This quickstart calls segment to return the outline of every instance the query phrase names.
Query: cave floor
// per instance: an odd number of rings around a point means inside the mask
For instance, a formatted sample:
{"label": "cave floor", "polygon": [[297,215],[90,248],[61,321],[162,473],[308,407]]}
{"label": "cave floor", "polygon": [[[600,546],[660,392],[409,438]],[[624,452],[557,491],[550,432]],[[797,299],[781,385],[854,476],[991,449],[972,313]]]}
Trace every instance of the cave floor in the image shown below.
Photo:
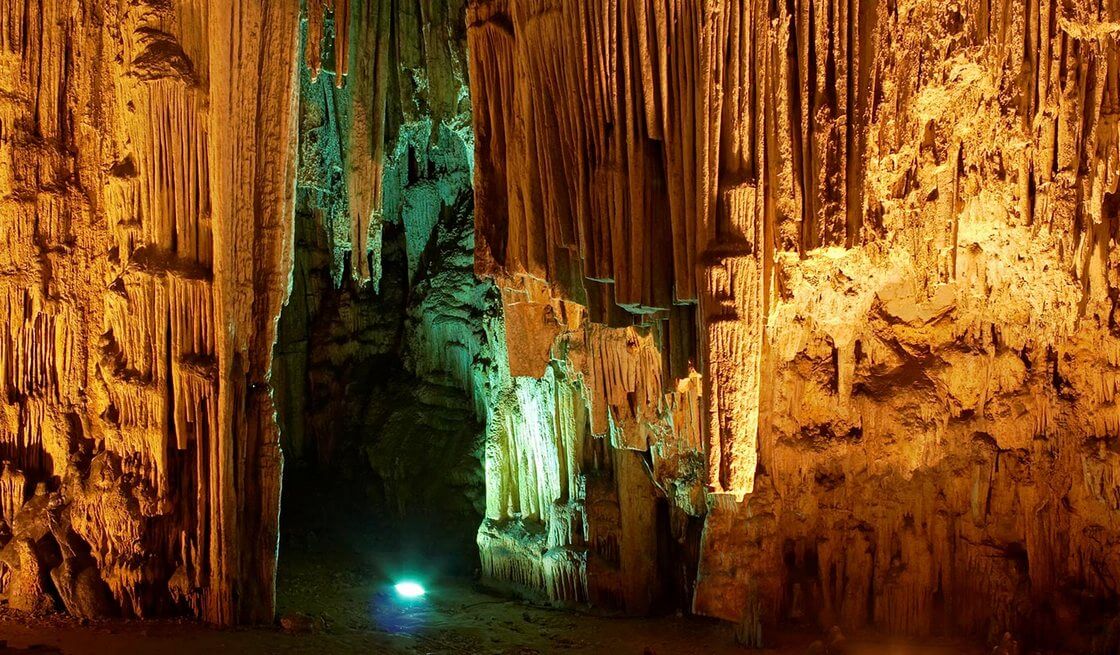
{"label": "cave floor", "polygon": [[[469,580],[445,579],[435,584],[422,602],[406,606],[395,601],[380,582],[359,565],[348,573],[338,571],[339,559],[330,556],[294,562],[283,570],[279,601],[281,614],[299,612],[312,624],[307,632],[291,632],[280,627],[222,630],[187,621],[146,623],[137,621],[81,622],[58,616],[31,619],[0,609],[0,640],[7,641],[8,651],[0,646],[0,653],[63,653],[67,655],[116,653],[155,654],[237,653],[241,655],[272,653],[332,653],[494,655],[577,654],[643,655],[748,653],[803,654],[813,636],[790,633],[776,636],[777,647],[754,652],[735,645],[726,624],[694,618],[623,619],[547,609],[490,595],[474,587]],[[983,652],[951,644],[908,646],[881,641],[859,643],[850,654],[960,655]]]}
{"label": "cave floor", "polygon": [[[102,622],[84,624],[60,618],[28,620],[0,611],[0,638],[8,643],[0,653],[62,653],[68,655],[116,653],[155,654],[237,653],[243,655],[271,653],[374,653],[479,655],[484,654],[520,655],[605,653],[610,655],[759,653],[801,655],[813,637],[793,634],[780,635],[778,647],[751,651],[733,644],[730,633],[717,623],[685,618],[616,619],[537,608],[488,596],[465,585],[448,587],[431,594],[426,604],[393,614],[403,620],[396,629],[381,626],[364,608],[364,602],[375,590],[360,586],[340,586],[329,593],[350,597],[356,608],[307,633],[293,634],[278,628],[219,630],[188,622]],[[960,655],[984,652],[951,644],[928,644],[916,646],[873,640],[854,644],[851,655]]]}
{"label": "cave floor", "polygon": [[[0,652],[86,654],[98,653],[161,654],[232,653],[251,655],[270,653],[365,653],[380,654],[521,655],[550,654],[671,655],[740,653],[803,654],[817,635],[792,633],[774,635],[774,648],[752,651],[735,645],[728,624],[695,618],[667,617],[647,619],[614,618],[539,607],[485,593],[471,582],[462,562],[439,561],[440,544],[429,527],[399,529],[364,508],[369,505],[352,499],[356,494],[317,486],[309,493],[294,485],[285,489],[277,601],[279,615],[297,626],[221,630],[190,622],[80,622],[57,615],[32,619],[0,608],[0,639],[8,644]],[[954,644],[905,645],[875,640],[853,644],[850,655],[969,655],[985,651]],[[397,571],[419,571],[430,592],[422,601],[402,605],[389,588]]]}

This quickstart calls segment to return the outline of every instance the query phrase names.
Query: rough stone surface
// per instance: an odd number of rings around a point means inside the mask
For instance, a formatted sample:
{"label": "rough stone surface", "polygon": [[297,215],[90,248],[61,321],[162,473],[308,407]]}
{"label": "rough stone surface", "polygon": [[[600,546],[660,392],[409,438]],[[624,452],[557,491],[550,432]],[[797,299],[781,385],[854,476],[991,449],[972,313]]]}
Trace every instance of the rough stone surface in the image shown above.
{"label": "rough stone surface", "polygon": [[[791,620],[912,634],[965,633],[997,641],[1006,630],[1041,641],[1078,640],[1117,607],[1120,531],[1116,484],[1116,191],[1116,8],[1088,3],[890,2],[565,2],[557,0],[473,0],[467,10],[476,139],[477,270],[502,287],[509,352],[536,359],[511,365],[515,395],[495,413],[488,459],[488,515],[479,539],[487,575],[558,601],[603,600],[636,612],[647,608],[644,590],[669,585],[698,612],[735,622],[746,643],[763,641],[766,625]],[[697,571],[676,581],[645,560],[679,562],[695,520],[703,520]]]}
{"label": "rough stone surface", "polygon": [[[175,609],[221,623],[271,618],[281,460],[268,382],[276,319],[289,287],[299,6],[289,2],[182,0],[110,3],[81,0],[0,1],[0,459],[0,510],[13,540],[5,547],[9,603],[34,611],[53,604],[54,594],[74,614],[102,613],[98,577],[109,585],[113,610],[143,617]],[[32,514],[52,527],[21,525],[21,517]],[[46,495],[27,496],[35,484],[46,485]],[[19,508],[50,498],[51,508]]]}

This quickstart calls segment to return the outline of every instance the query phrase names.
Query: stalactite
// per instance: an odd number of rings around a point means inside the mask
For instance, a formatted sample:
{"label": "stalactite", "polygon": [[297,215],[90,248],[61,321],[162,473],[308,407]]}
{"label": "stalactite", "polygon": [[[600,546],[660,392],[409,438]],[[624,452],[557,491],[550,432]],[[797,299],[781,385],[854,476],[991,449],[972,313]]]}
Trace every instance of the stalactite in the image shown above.
{"label": "stalactite", "polygon": [[[1112,442],[1116,437],[1114,353],[1117,122],[1114,9],[1077,3],[825,3],[473,0],[467,14],[476,137],[476,268],[504,289],[510,357],[525,358],[509,370],[534,377],[559,365],[571,381],[585,385],[590,437],[623,427],[612,448],[650,450],[646,477],[676,510],[705,516],[693,608],[736,623],[748,642],[764,640],[767,625],[793,618],[922,635],[938,631],[991,635],[1013,630],[1057,641],[1040,626],[1059,614],[1094,620],[1060,579],[1115,600],[1119,560],[1097,545],[1117,540]],[[607,459],[591,450],[579,467],[589,479],[583,505],[607,527],[588,537],[587,589],[625,605],[621,592],[647,573],[599,566],[594,553],[612,561],[629,536],[616,516],[632,487],[590,483]],[[649,335],[651,355],[633,363],[649,383],[628,375],[635,334]],[[567,306],[588,308],[584,322],[564,325],[553,308]],[[532,284],[539,306],[508,300]],[[595,488],[610,498],[592,513]],[[681,406],[696,383],[704,392]],[[581,335],[612,334],[613,343]]]}
{"label": "stalactite", "polygon": [[[348,250],[351,275],[361,283],[371,282],[376,287],[380,277],[382,227],[384,219],[382,209],[382,179],[385,161],[387,103],[390,92],[389,66],[393,24],[390,0],[314,0],[308,5],[304,49],[304,64],[309,70],[311,83],[316,84],[323,66],[322,53],[325,25],[329,16],[331,22],[332,70],[341,113],[349,223],[348,236],[337,248]],[[351,61],[360,63],[351,75]]]}

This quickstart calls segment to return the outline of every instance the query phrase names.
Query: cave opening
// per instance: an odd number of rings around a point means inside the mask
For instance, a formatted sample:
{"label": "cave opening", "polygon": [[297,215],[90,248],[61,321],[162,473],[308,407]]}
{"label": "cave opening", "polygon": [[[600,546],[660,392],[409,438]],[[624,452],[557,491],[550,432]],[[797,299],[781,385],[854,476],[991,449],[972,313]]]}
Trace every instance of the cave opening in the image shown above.
{"label": "cave opening", "polygon": [[[477,572],[478,560],[474,537],[481,518],[482,488],[480,451],[482,430],[466,392],[438,376],[420,378],[408,369],[400,353],[408,294],[402,230],[389,225],[384,238],[384,266],[378,294],[352,286],[334,292],[346,299],[321,295],[318,317],[305,323],[309,331],[288,342],[291,303],[281,317],[281,341],[296,349],[277,353],[285,362],[283,376],[294,370],[305,372],[302,413],[290,417],[280,405],[282,436],[286,420],[303,420],[305,427],[286,431],[277,592],[277,610],[281,617],[351,622],[379,621],[375,600],[385,601],[386,589],[403,580],[419,580],[426,586],[467,583]],[[370,321],[359,339],[368,350],[358,353],[346,343],[348,335],[322,336],[338,328],[340,306],[354,301],[365,304],[364,314]]]}
{"label": "cave opening", "polygon": [[[423,114],[409,118],[395,105],[388,108],[385,162],[372,179],[347,175],[348,130],[355,129],[339,109],[356,89],[333,89],[329,81],[312,81],[306,66],[302,72],[300,154],[296,196],[293,290],[280,316],[273,380],[285,463],[281,509],[277,609],[284,622],[346,621],[349,625],[393,623],[379,608],[392,605],[388,596],[395,585],[410,581],[431,589],[467,587],[480,568],[475,537],[485,506],[482,461],[484,436],[471,379],[462,366],[477,354],[482,312],[489,290],[472,275],[473,199],[470,190],[469,130]],[[367,190],[359,186],[376,186],[383,198],[380,219],[364,257],[353,255],[362,246],[346,228]]]}

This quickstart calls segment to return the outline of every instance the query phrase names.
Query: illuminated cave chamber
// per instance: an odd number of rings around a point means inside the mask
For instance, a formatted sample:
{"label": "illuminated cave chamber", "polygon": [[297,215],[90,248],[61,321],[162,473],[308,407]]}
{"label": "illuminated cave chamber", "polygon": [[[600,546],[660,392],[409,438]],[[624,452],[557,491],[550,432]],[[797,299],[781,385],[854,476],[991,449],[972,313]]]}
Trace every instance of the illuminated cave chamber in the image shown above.
{"label": "illuminated cave chamber", "polygon": [[[1016,635],[1083,648],[1120,601],[1120,460],[1117,225],[1120,142],[1117,7],[1086,2],[631,0],[307,0],[303,3],[200,0],[125,3],[0,0],[0,459],[0,585],[14,608],[56,606],[78,615],[192,615],[223,624],[273,617],[280,507],[335,496],[377,506],[399,523],[421,515],[448,528],[447,549],[479,563],[486,583],[538,599],[642,614],[683,609],[737,624],[739,639],[756,644],[778,623],[909,634]],[[289,476],[280,502],[282,451]]]}
{"label": "illuminated cave chamber", "polygon": [[[496,291],[473,274],[472,138],[466,77],[464,3],[442,1],[424,4],[424,13],[391,10],[389,2],[352,8],[348,15],[322,6],[309,11],[302,35],[293,281],[291,296],[281,315],[273,375],[286,465],[282,518],[279,590],[283,602],[287,573],[305,556],[315,560],[324,542],[345,541],[377,562],[380,576],[404,571],[425,576],[472,573],[479,567],[474,537],[484,506],[482,466],[484,388],[478,368],[491,359],[486,312],[495,313]],[[335,573],[352,567],[351,562],[338,562]]]}

